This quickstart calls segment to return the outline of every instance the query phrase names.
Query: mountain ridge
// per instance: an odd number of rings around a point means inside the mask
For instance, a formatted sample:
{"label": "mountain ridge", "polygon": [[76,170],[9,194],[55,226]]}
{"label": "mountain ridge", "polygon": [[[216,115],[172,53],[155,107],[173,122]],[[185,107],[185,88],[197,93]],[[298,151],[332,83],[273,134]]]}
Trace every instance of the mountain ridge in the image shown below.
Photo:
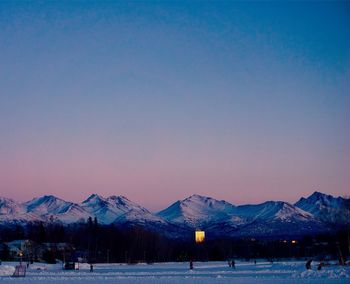
{"label": "mountain ridge", "polygon": [[336,197],[316,191],[307,198],[301,197],[294,205],[312,214],[322,221],[326,223],[338,223],[341,225],[345,225],[350,226],[350,200],[342,197]]}
{"label": "mountain ridge", "polygon": [[125,227],[139,226],[175,238],[183,235],[187,235],[197,229],[207,230],[212,237],[259,236],[276,236],[281,234],[302,235],[330,231],[334,227],[342,227],[350,225],[350,199],[332,196],[319,192],[315,192],[306,198],[302,197],[294,204],[282,201],[268,201],[258,204],[234,205],[224,200],[218,200],[211,197],[194,194],[182,200],[177,201],[157,213],[153,213],[122,195],[114,195],[106,197],[96,194],[92,194],[79,204],[67,201],[52,195],[44,195],[23,203],[19,203],[11,199],[0,197],[0,224],[4,225],[17,223],[24,224],[34,222],[59,222],[63,224],[73,224],[79,222],[85,222],[89,217],[96,218],[101,225],[115,225]]}

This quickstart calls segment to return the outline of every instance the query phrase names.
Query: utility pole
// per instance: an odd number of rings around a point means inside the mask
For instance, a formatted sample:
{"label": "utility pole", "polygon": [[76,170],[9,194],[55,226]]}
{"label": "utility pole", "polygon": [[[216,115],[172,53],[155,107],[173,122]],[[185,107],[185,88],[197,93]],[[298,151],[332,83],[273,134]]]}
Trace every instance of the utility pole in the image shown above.
{"label": "utility pole", "polygon": [[65,255],[65,248],[63,248],[63,267],[61,268],[64,268],[66,262]]}
{"label": "utility pole", "polygon": [[19,254],[20,256],[20,266],[22,266],[22,261],[23,253],[21,250]]}

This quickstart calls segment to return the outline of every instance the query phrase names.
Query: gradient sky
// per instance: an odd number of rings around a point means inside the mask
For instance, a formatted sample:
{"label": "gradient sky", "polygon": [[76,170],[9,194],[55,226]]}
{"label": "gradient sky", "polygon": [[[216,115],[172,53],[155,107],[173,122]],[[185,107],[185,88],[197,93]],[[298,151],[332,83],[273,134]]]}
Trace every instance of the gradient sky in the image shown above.
{"label": "gradient sky", "polygon": [[335,195],[349,195],[350,185],[350,4],[345,2],[272,3],[194,2],[65,2],[0,1],[0,195],[22,201],[44,194],[52,194],[78,203],[92,193],[124,195],[152,210],[157,210],[195,193],[229,201],[235,204],[263,202],[270,199],[294,202],[301,196],[307,196],[316,190]]}

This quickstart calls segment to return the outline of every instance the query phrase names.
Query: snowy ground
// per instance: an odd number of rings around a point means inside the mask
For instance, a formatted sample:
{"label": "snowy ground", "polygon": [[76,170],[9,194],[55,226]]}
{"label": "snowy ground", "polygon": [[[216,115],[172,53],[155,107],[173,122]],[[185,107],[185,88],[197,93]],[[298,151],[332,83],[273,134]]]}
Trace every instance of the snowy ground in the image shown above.
{"label": "snowy ground", "polygon": [[73,271],[65,271],[61,269],[61,265],[35,264],[31,265],[25,278],[13,278],[9,276],[14,272],[14,267],[17,263],[6,262],[0,265],[0,284],[11,283],[40,283],[59,284],[68,283],[77,284],[88,283],[86,284],[119,283],[127,284],[134,283],[150,284],[157,283],[167,283],[171,284],[184,283],[198,283],[202,284],[221,283],[272,283],[276,284],[285,283],[313,283],[317,284],[326,283],[350,283],[350,267],[342,267],[334,265],[327,267],[323,267],[321,271],[317,271],[315,263],[311,271],[305,271],[305,262],[275,262],[271,264],[267,262],[258,262],[256,265],[252,262],[236,262],[236,269],[229,268],[226,262],[212,262],[194,263],[194,270],[190,272],[188,263],[163,263],[148,265],[144,264],[132,265],[108,264],[96,264],[94,267],[94,272],[90,272],[88,264],[82,264],[79,270]]}

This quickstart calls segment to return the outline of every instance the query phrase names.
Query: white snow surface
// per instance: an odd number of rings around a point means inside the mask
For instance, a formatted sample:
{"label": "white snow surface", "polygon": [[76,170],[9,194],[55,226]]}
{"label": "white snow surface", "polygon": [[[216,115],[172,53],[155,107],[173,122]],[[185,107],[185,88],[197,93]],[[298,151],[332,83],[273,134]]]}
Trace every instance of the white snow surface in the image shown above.
{"label": "white snow surface", "polygon": [[164,263],[127,265],[123,264],[94,264],[94,271],[90,273],[88,264],[79,264],[80,270],[68,271],[62,270],[61,264],[52,265],[35,263],[28,268],[26,278],[14,278],[8,277],[14,272],[14,266],[19,263],[3,263],[0,267],[0,283],[48,283],[52,284],[66,282],[76,284],[89,283],[93,284],[98,283],[141,283],[145,284],[162,283],[199,283],[203,284],[216,283],[272,283],[276,284],[285,283],[313,283],[317,284],[326,283],[350,283],[350,266],[343,267],[333,264],[318,271],[315,264],[309,272],[305,268],[305,261],[284,261],[271,263],[262,261],[258,261],[256,265],[252,262],[244,262],[236,261],[236,268],[234,269],[229,267],[226,262],[194,262],[194,270],[189,270],[189,263]]}
{"label": "white snow surface", "polygon": [[97,218],[100,223],[105,224],[110,224],[114,222],[116,218],[117,218],[129,211],[123,203],[122,206],[117,206],[117,203],[111,198],[105,198],[97,194],[93,194],[86,199],[86,200],[82,202],[82,207],[88,212],[92,214]]}
{"label": "white snow surface", "polygon": [[26,207],[24,205],[20,204],[13,200],[12,199],[0,197],[0,222],[10,222],[15,223],[30,222],[42,219],[37,215],[31,213],[27,213]]}
{"label": "white snow surface", "polygon": [[15,269],[16,268],[12,265],[0,265],[0,276],[5,276],[12,275],[14,273]]}
{"label": "white snow surface", "polygon": [[74,223],[83,220],[85,221],[91,214],[82,209],[79,205],[74,203],[65,201],[52,195],[46,195],[41,197],[35,198],[23,204],[25,207],[28,213],[31,213],[41,217],[43,219],[49,221],[60,221],[64,223]]}
{"label": "white snow surface", "polygon": [[294,205],[312,214],[321,220],[332,223],[340,223],[350,225],[350,200],[340,197],[335,197],[318,192],[314,192],[312,195],[307,198],[302,198]]}
{"label": "white snow surface", "polygon": [[236,210],[235,206],[223,200],[220,201],[212,198],[198,195],[195,194],[181,201],[176,202],[164,210],[158,213],[159,216],[162,217],[170,222],[181,225],[185,225],[191,228],[195,229],[199,229],[204,227],[211,223],[229,219],[237,224],[242,223],[239,217],[232,216]]}
{"label": "white snow surface", "polygon": [[131,201],[123,196],[112,196],[105,198],[101,196],[96,194],[92,194],[88,199],[82,202],[82,208],[88,212],[96,217],[100,223],[105,224],[110,224],[116,222],[118,223],[133,222],[143,223],[148,222],[164,222],[163,219],[153,214],[143,207]]}
{"label": "white snow surface", "polygon": [[253,205],[243,205],[237,207],[237,215],[248,220],[255,220],[259,219],[268,220],[278,220],[285,221],[294,219],[301,222],[310,221],[314,221],[314,217],[309,213],[286,202],[278,201],[268,201],[261,204]]}

